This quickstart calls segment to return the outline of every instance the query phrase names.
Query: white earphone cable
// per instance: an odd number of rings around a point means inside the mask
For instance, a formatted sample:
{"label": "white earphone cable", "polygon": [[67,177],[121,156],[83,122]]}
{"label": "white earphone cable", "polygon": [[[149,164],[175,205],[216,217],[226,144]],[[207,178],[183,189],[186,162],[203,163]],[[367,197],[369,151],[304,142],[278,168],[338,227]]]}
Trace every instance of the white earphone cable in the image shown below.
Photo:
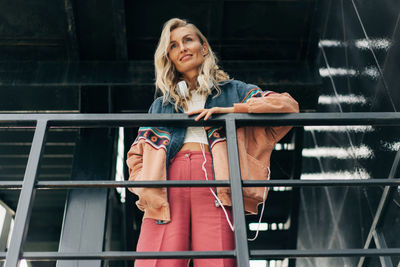
{"label": "white earphone cable", "polygon": [[[221,201],[213,190],[212,188],[209,188],[210,191],[215,198],[221,208],[222,208],[225,215],[227,221],[232,231],[234,231],[234,227],[230,220],[227,212],[224,206]],[[184,97],[187,104],[189,103],[186,97],[188,89],[185,81],[182,81],[178,83],[178,88],[180,95]],[[205,179],[208,181],[208,176],[207,171],[205,167],[205,165],[207,162],[204,145],[203,143],[200,143],[200,145],[202,152],[204,160],[202,165],[202,169],[205,175]],[[201,83],[202,81],[198,76],[198,82]],[[202,127],[204,131],[205,131],[205,127]],[[197,133],[193,132],[193,133],[197,135]]]}
{"label": "white earphone cable", "polygon": [[[264,187],[263,202],[261,211],[255,236],[253,238],[249,238],[248,241],[254,241],[256,240],[258,236],[261,223],[262,218],[264,211],[266,199],[267,191],[267,187]],[[268,179],[269,181],[270,177],[271,172],[269,167],[267,167],[268,171]]]}
{"label": "white earphone cable", "polygon": [[[230,220],[226,210],[224,206],[221,201],[215,193],[212,188],[209,188],[210,191],[213,195],[217,201],[220,206],[223,210],[224,213],[227,221],[232,231],[234,231],[234,227]],[[208,181],[208,177],[207,172],[205,166],[206,162],[207,162],[204,150],[204,146],[203,143],[200,143],[200,144],[202,151],[204,159],[204,161],[202,165],[202,170],[204,171],[206,180]],[[203,128],[204,130],[204,127]]]}
{"label": "white earphone cable", "polygon": [[[267,187],[264,187],[263,202],[259,220],[255,236],[253,238],[249,238],[248,241],[253,241],[257,239],[259,233],[261,222],[263,215],[264,212],[267,193]],[[228,214],[224,206],[219,198],[212,188],[210,187],[209,189],[212,194],[215,198],[221,208],[222,208],[225,215],[227,221],[232,231],[234,231],[234,226],[231,222],[229,218]],[[185,98],[186,103],[189,103],[186,97],[188,92],[187,93],[188,90],[187,85],[185,81],[182,81],[177,84],[179,94]],[[205,175],[205,178],[208,182],[208,176],[207,171],[205,167],[205,165],[207,162],[204,145],[203,143],[200,143],[201,148],[204,159],[204,161],[202,165],[202,169]],[[267,167],[268,169],[268,181],[270,178],[271,172],[269,167]],[[204,82],[199,78],[201,77],[198,77],[198,81],[199,83]],[[204,131],[205,131],[204,127],[202,127]],[[197,135],[197,133],[193,132],[193,133]]]}

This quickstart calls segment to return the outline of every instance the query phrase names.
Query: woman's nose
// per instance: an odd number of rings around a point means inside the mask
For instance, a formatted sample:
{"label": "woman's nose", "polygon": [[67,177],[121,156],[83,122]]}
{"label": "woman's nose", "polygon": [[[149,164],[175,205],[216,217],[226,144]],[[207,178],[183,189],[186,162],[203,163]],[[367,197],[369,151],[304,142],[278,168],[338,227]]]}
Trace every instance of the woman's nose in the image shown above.
{"label": "woman's nose", "polygon": [[183,52],[187,50],[186,45],[184,44],[180,44],[180,51]]}

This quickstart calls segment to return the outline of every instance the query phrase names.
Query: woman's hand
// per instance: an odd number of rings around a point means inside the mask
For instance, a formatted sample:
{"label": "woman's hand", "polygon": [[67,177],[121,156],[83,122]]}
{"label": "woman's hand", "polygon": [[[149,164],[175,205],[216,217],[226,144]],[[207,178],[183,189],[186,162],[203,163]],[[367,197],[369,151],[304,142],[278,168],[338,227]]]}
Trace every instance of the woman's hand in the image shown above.
{"label": "woman's hand", "polygon": [[199,114],[195,119],[195,121],[199,121],[203,116],[205,121],[206,120],[213,114],[216,113],[232,113],[234,112],[234,108],[232,107],[212,107],[214,108],[206,109],[201,109],[189,112],[187,113],[190,117],[190,115]]}

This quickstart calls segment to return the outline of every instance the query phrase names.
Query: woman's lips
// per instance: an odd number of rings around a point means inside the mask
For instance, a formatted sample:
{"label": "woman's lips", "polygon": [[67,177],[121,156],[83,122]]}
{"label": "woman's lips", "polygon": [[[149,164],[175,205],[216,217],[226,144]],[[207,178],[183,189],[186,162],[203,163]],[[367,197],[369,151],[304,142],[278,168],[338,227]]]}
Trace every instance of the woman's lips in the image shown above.
{"label": "woman's lips", "polygon": [[190,55],[186,55],[181,58],[180,61],[184,61],[189,59],[193,56],[189,54]]}

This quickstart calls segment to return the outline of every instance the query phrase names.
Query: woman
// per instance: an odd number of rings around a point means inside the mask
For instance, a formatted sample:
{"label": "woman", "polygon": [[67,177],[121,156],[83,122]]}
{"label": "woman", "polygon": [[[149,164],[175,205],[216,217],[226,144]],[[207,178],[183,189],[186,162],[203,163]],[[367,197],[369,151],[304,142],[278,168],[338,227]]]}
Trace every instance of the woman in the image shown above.
{"label": "woman", "polygon": [[[155,55],[156,86],[162,93],[162,97],[157,98],[149,109],[149,113],[186,113],[195,116],[196,121],[202,119],[207,120],[213,113],[277,113],[298,112],[297,102],[286,93],[263,92],[257,86],[230,79],[226,73],[218,68],[215,56],[206,38],[194,25],[180,19],[175,18],[167,21],[164,25]],[[163,188],[129,188],[140,197],[136,204],[145,213],[136,251],[229,250],[234,250],[234,239],[229,188],[172,188],[167,189]],[[229,171],[225,133],[223,127],[173,127],[141,127],[137,137],[128,154],[127,162],[130,173],[130,180],[212,180],[229,180]],[[242,179],[269,179],[269,157],[275,144],[289,131],[290,127],[242,127],[237,129],[238,146]],[[257,205],[265,201],[266,188],[244,188],[243,194],[246,213],[257,214]],[[163,260],[137,260],[134,266],[187,266],[188,259],[165,259]],[[235,266],[235,259],[194,259],[194,266]]]}

